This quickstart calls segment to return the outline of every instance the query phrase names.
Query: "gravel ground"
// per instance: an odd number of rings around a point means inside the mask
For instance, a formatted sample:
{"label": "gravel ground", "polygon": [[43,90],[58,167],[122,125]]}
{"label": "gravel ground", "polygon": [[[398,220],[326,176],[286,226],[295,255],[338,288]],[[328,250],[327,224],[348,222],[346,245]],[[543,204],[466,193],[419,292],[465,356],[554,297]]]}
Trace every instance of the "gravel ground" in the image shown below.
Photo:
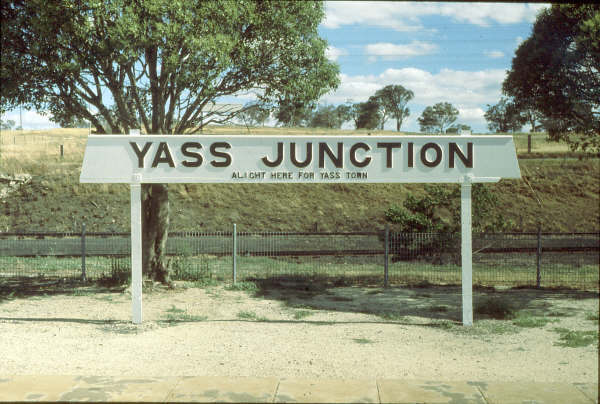
{"label": "gravel ground", "polygon": [[560,382],[598,382],[598,343],[575,348],[561,346],[557,326],[573,330],[598,330],[598,293],[521,290],[491,291],[474,291],[475,306],[492,296],[502,296],[520,309],[555,322],[530,328],[515,326],[512,321],[484,319],[476,314],[474,327],[460,327],[460,287],[413,288],[309,287],[287,284],[261,288],[259,294],[217,286],[187,288],[180,284],[173,289],[157,287],[144,292],[144,324],[137,326],[130,323],[131,301],[128,291],[106,291],[93,287],[79,288],[66,294],[34,295],[0,299],[0,374],[28,375],[35,374],[158,376],[208,375],[219,376],[378,378]]}

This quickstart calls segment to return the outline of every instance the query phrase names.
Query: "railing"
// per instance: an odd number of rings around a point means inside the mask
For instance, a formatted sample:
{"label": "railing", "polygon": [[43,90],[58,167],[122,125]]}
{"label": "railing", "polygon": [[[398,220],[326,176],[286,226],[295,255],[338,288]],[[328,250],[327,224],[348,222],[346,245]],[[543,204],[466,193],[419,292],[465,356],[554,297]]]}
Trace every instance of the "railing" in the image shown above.
{"label": "railing", "polygon": [[[235,232],[235,247],[233,231],[218,232],[171,232],[167,244],[174,279],[195,280],[209,277],[222,280],[233,280],[233,266],[235,261],[237,280],[277,278],[326,278],[342,284],[368,283],[377,285],[410,283],[460,284],[460,235],[429,233],[388,233],[384,231],[315,233],[309,232]],[[473,234],[473,280],[475,284],[494,286],[499,285],[520,286],[563,287],[598,289],[598,276],[600,233],[503,233],[499,234]],[[115,277],[126,279],[130,270],[130,233],[86,233],[83,229],[79,232],[59,233],[38,232],[0,233],[0,279],[37,277],[50,278],[86,278],[90,280]]]}

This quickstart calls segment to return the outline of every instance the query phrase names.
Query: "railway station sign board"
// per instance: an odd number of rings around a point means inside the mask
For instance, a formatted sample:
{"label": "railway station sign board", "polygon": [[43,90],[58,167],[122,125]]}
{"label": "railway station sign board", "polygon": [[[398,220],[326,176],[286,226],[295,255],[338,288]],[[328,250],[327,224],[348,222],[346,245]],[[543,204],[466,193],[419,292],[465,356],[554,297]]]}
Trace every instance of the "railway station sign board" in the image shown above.
{"label": "railway station sign board", "polygon": [[189,135],[92,135],[88,137],[80,178],[81,183],[129,183],[131,192],[132,294],[132,317],[134,323],[142,323],[142,224],[141,183],[296,183],[300,184],[321,183],[461,183],[462,312],[464,325],[469,326],[473,323],[472,296],[471,185],[475,182],[495,182],[503,178],[521,178],[512,136],[475,135],[456,136],[262,136],[253,135],[219,136]]}

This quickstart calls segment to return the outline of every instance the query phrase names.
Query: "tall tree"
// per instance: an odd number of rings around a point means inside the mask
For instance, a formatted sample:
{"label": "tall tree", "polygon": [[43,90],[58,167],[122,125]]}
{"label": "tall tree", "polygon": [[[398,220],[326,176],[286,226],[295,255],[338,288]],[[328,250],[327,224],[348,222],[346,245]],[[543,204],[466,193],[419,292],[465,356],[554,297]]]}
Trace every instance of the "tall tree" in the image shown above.
{"label": "tall tree", "polygon": [[366,102],[357,104],[358,113],[358,117],[356,119],[356,129],[376,129],[379,125],[382,120],[380,113],[380,107],[379,103],[371,99]]}
{"label": "tall tree", "polygon": [[485,118],[488,122],[488,127],[490,131],[499,132],[515,132],[520,130],[527,119],[521,114],[521,113],[515,103],[502,96],[498,104],[492,105],[488,104],[488,108],[484,115]]}
{"label": "tall tree", "polygon": [[548,129],[549,138],[556,141],[565,140],[574,149],[600,151],[600,4],[562,4],[552,6],[539,14],[533,28],[532,35],[519,46],[513,59],[511,68],[503,84],[503,93],[514,97],[515,101],[543,114],[546,121],[555,122]]}
{"label": "tall tree", "polygon": [[448,102],[444,102],[442,103],[438,103],[433,106],[427,106],[418,119],[419,124],[422,132],[433,132],[444,133],[446,128],[456,121],[459,111]]}
{"label": "tall tree", "polygon": [[[389,85],[377,91],[374,96],[383,107],[383,113],[382,117],[385,117],[387,113],[397,121],[396,130],[399,131],[403,121],[406,118],[410,115],[409,108],[405,105],[414,97],[414,93],[400,85]],[[383,130],[383,121],[381,128]]]}
{"label": "tall tree", "polygon": [[[338,67],[324,56],[328,44],[318,35],[318,25],[325,15],[322,2],[154,0],[127,1],[123,0],[65,0],[61,1],[29,0],[3,0],[0,5],[2,41],[0,74],[1,84],[1,110],[11,109],[20,104],[52,113],[52,119],[62,123],[77,118],[88,119],[99,133],[128,133],[129,129],[141,126],[150,134],[196,133],[209,123],[229,121],[238,111],[225,114],[202,113],[203,108],[221,97],[252,91],[261,102],[275,102],[284,95],[300,95],[305,100],[315,100],[339,84]],[[143,189],[143,271],[157,281],[169,282],[169,274],[165,251],[169,219],[168,189],[166,184],[144,184]]]}

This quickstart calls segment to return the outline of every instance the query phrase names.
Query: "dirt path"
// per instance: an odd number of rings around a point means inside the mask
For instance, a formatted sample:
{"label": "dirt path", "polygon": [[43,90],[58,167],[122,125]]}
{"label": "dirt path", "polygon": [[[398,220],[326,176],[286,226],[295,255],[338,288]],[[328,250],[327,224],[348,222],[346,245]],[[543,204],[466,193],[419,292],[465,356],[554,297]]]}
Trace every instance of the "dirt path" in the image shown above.
{"label": "dirt path", "polygon": [[598,343],[576,348],[560,346],[559,327],[576,331],[597,331],[598,295],[590,293],[568,293],[521,290],[475,292],[475,306],[492,296],[502,296],[535,320],[546,319],[554,322],[529,328],[517,326],[510,320],[484,320],[476,314],[474,327],[466,329],[455,322],[460,318],[460,288],[397,288],[383,289],[351,287],[332,288],[316,285],[301,287],[293,284],[263,285],[251,292],[227,289],[222,286],[147,291],[144,295],[144,323],[140,327],[130,324],[131,299],[127,292],[110,292],[81,288],[67,294],[15,297],[0,299],[0,374],[55,374],[161,376],[197,375],[362,378],[367,377],[442,380],[466,380],[598,382]]}

